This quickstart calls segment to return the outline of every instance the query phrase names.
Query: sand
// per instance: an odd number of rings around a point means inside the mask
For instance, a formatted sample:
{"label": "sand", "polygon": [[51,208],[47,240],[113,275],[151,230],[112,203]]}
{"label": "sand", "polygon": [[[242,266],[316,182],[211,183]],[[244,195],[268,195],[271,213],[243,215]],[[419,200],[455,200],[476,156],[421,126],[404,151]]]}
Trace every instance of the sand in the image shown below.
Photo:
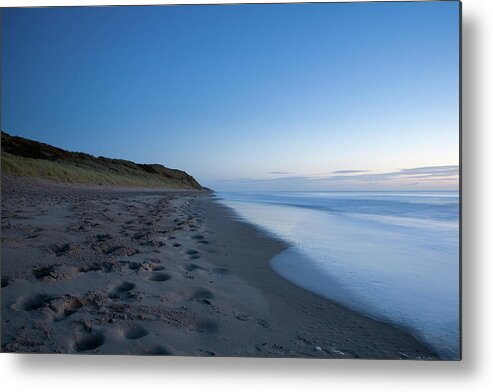
{"label": "sand", "polygon": [[287,244],[242,221],[228,208],[217,203],[209,192],[68,186],[2,176],[1,310],[2,314],[1,349],[6,352],[160,355],[279,357],[436,359],[435,355],[408,333],[388,324],[368,318],[293,285],[271,270],[268,263],[271,258],[286,248]]}

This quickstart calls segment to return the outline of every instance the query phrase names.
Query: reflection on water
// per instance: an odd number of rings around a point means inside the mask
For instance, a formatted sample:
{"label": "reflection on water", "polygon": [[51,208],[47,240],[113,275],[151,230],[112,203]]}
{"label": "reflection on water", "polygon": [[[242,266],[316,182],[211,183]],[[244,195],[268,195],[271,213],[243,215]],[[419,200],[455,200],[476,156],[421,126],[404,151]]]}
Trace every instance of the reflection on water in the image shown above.
{"label": "reflection on water", "polygon": [[405,327],[431,346],[444,357],[456,359],[459,349],[459,200],[457,192],[411,192],[405,193],[379,192],[273,192],[269,193],[219,193],[218,196],[223,203],[235,209],[242,217],[291,243],[292,247],[271,260],[272,268],[287,279],[307,289],[374,317]]}

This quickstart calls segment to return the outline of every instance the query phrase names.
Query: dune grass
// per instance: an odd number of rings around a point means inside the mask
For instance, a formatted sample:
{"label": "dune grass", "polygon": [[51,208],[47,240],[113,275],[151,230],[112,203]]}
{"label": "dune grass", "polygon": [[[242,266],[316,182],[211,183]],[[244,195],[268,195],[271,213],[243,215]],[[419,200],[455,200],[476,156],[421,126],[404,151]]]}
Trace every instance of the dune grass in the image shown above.
{"label": "dune grass", "polygon": [[115,186],[150,187],[182,189],[194,189],[194,187],[172,178],[163,178],[163,176],[157,174],[145,172],[121,165],[100,166],[77,164],[39,159],[34,159],[10,154],[6,152],[2,152],[1,157],[1,173],[26,177],[43,178],[57,182],[76,184]]}

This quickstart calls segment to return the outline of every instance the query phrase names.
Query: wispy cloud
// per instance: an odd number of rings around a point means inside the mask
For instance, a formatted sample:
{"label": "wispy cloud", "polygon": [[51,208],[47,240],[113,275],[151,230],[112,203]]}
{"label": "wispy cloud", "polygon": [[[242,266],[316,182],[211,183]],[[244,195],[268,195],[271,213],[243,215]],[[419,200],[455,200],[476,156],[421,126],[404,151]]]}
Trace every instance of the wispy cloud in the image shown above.
{"label": "wispy cloud", "polygon": [[319,179],[322,181],[346,181],[350,182],[373,181],[395,181],[412,180],[414,181],[421,178],[434,179],[439,179],[457,177],[459,173],[459,165],[451,165],[449,166],[433,166],[401,169],[390,172],[365,174],[347,175],[330,175]]}
{"label": "wispy cloud", "polygon": [[370,170],[339,170],[337,171],[333,171],[332,174],[350,174],[357,173],[370,172]]}
{"label": "wispy cloud", "polygon": [[282,171],[271,171],[273,172],[269,172],[269,174],[282,175],[289,175],[293,174],[292,172]]}
{"label": "wispy cloud", "polygon": [[263,190],[320,190],[343,189],[454,189],[458,187],[459,165],[450,165],[448,166],[434,166],[398,169],[394,171],[374,173],[369,170],[338,170],[327,175],[317,176],[285,176],[267,179],[245,178],[223,181],[223,185],[227,184],[240,189]]}
{"label": "wispy cloud", "polygon": [[398,172],[409,175],[416,174],[423,174],[430,175],[428,174],[437,175],[459,175],[459,165],[449,165],[447,166],[431,166],[414,168],[406,169],[402,169]]}

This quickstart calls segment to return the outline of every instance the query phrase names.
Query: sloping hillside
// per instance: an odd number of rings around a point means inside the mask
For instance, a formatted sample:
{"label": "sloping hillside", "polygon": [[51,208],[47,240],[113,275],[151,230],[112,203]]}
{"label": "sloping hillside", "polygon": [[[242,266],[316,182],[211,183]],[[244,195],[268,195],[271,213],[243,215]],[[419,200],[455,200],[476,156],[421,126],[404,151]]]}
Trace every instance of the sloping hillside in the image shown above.
{"label": "sloping hillside", "polygon": [[151,187],[159,187],[179,189],[202,189],[201,185],[191,176],[183,171],[168,168],[158,164],[140,164],[124,160],[101,157],[95,157],[85,153],[71,152],[42,143],[19,137],[12,136],[2,131],[1,136],[1,170],[2,174],[44,178],[59,182],[82,184]]}

